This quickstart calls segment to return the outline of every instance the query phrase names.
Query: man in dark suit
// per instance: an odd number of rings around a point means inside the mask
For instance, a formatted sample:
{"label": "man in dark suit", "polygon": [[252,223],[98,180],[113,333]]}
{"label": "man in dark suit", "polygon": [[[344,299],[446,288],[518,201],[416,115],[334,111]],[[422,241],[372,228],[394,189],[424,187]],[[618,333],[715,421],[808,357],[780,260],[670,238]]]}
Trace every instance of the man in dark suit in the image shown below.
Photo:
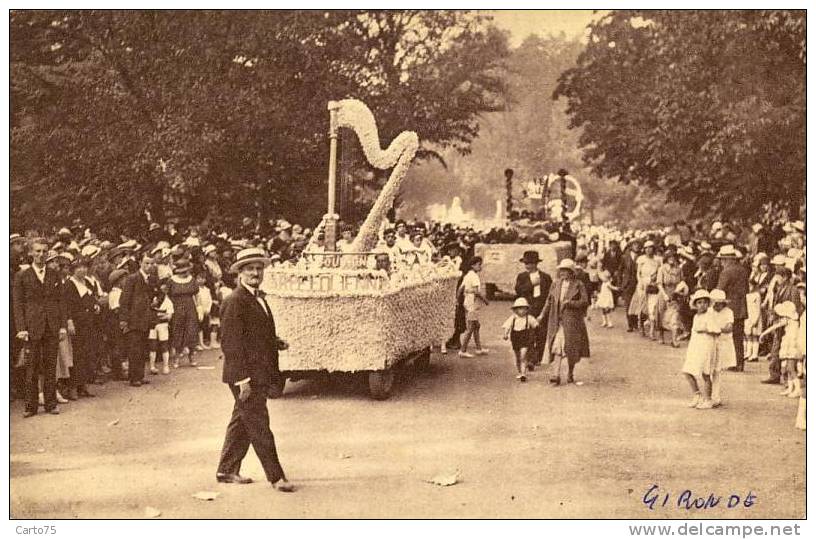
{"label": "man in dark suit", "polygon": [[[624,301],[624,308],[628,308],[637,286],[637,266],[636,261],[640,252],[640,243],[633,241],[627,246],[620,265],[618,274],[616,279],[617,285],[620,289],[621,296]],[[628,332],[632,332],[636,330],[638,326],[638,319],[637,315],[627,315]]]}
{"label": "man in dark suit", "polygon": [[731,245],[725,245],[719,251],[718,256],[724,268],[719,274],[717,288],[724,291],[730,307],[734,315],[734,321],[732,334],[736,356],[737,363],[736,367],[729,368],[731,371],[744,372],[744,322],[747,317],[747,307],[746,296],[748,291],[749,271],[739,260],[741,254]]}
{"label": "man in dark suit", "polygon": [[156,269],[155,263],[149,252],[145,251],[141,257],[138,270],[125,279],[122,290],[119,313],[120,317],[120,328],[125,335],[124,341],[128,359],[128,378],[131,386],[139,387],[150,382],[144,378],[145,362],[148,352],[148,339],[150,327],[153,321],[152,301],[156,290],[156,283],[155,279]]}
{"label": "man in dark suit", "polygon": [[231,270],[239,273],[239,281],[234,291],[224,300],[221,310],[221,344],[224,355],[224,363],[222,381],[227,384],[235,400],[233,411],[227,429],[216,477],[219,482],[244,484],[253,481],[239,475],[241,463],[251,444],[262,465],[267,479],[277,491],[291,492],[295,489],[287,480],[279,461],[266,405],[267,394],[273,379],[280,376],[278,365],[278,351],[287,349],[286,343],[277,338],[274,319],[263,293],[259,290],[264,268],[270,262],[262,249],[250,248],[239,252]]}
{"label": "man in dark suit", "polygon": [[30,417],[38,413],[38,378],[43,376],[44,407],[47,412],[53,414],[59,414],[56,397],[56,362],[59,340],[67,338],[67,322],[65,309],[61,294],[60,279],[56,272],[47,269],[45,262],[48,246],[44,239],[37,239],[32,242],[30,253],[32,258],[31,266],[19,272],[15,278],[12,301],[15,327],[17,331],[16,338],[27,343],[30,350],[30,362],[26,370],[25,407],[24,417]]}
{"label": "man in dark suit", "polygon": [[[537,251],[525,251],[520,261],[525,265],[525,271],[518,274],[515,285],[516,296],[525,298],[530,306],[530,314],[537,318],[543,309],[552,283],[551,277],[546,273],[538,269],[539,257]],[[535,341],[529,353],[532,365],[537,365],[541,363],[547,336],[546,324],[540,324],[535,332]]]}

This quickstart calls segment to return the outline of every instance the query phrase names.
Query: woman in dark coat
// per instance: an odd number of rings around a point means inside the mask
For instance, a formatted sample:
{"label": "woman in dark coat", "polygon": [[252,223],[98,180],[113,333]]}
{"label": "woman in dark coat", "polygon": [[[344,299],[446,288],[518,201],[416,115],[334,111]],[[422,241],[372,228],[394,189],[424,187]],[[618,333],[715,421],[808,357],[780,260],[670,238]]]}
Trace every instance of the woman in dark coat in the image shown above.
{"label": "woman in dark coat", "polygon": [[70,371],[71,384],[76,391],[77,397],[93,397],[86,387],[94,381],[95,371],[94,350],[99,343],[101,339],[95,317],[100,310],[92,291],[88,288],[86,279],[88,264],[84,259],[78,258],[72,263],[71,276],[63,285],[63,299],[68,319],[67,324],[73,351],[73,366]]}
{"label": "woman in dark coat", "polygon": [[575,278],[576,267],[572,259],[563,259],[558,266],[558,280],[551,286],[544,309],[539,317],[539,322],[547,315],[547,341],[545,350],[552,365],[550,382],[556,385],[560,384],[562,359],[566,356],[568,367],[567,383],[574,383],[574,368],[581,358],[590,356],[588,333],[584,320],[589,302],[587,291],[582,282]]}

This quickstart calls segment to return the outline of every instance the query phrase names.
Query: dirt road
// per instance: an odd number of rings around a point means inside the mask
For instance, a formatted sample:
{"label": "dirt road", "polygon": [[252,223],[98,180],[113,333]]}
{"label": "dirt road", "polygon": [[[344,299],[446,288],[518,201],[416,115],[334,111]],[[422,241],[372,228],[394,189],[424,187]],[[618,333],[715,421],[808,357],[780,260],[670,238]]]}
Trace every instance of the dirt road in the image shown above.
{"label": "dirt road", "polygon": [[[758,384],[768,365],[751,363],[746,373],[724,375],[725,407],[709,411],[687,409],[688,388],[678,373],[684,352],[653,343],[622,330],[623,316],[616,312],[616,329],[599,329],[597,319],[589,322],[592,356],[578,364],[577,379],[584,385],[552,388],[539,371],[525,385],[515,381],[510,346],[500,339],[500,324],[510,312],[504,302],[492,304],[486,311],[483,334],[491,355],[470,359],[434,354],[429,372],[404,371],[390,400],[379,402],[367,398],[364,384],[352,376],[289,384],[283,399],[268,402],[282,464],[299,492],[287,495],[271,490],[252,451],[241,472],[258,482],[245,486],[216,484],[214,475],[232,398],[220,380],[219,352],[204,352],[199,364],[213,369],[181,368],[170,376],[154,376],[152,385],[135,389],[117,382],[93,387],[99,397],[63,405],[61,415],[22,419],[22,402],[11,406],[11,512],[15,518],[142,518],[150,505],[169,518],[429,517],[626,518],[792,518],[805,516],[805,434],[793,428],[797,401],[778,396],[779,389]],[[689,510],[676,502],[686,488],[696,497],[721,497],[716,507]],[[459,470],[460,483],[444,488],[425,482],[438,474]],[[201,489],[220,493],[215,501],[200,501],[191,496]],[[644,494],[656,484],[654,510],[644,504]],[[735,508],[726,507],[732,494],[741,499]]]}

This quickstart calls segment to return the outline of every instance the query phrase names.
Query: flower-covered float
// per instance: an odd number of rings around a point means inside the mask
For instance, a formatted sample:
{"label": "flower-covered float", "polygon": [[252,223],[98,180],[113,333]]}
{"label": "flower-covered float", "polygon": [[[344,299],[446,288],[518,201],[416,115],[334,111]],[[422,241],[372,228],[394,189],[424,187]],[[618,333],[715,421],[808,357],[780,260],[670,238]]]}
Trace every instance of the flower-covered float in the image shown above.
{"label": "flower-covered float", "polygon": [[[391,206],[418,147],[418,138],[415,132],[402,132],[385,150],[381,149],[374,116],[364,103],[351,99],[329,103],[331,148],[329,175],[329,211],[315,230],[310,242],[296,266],[268,268],[262,286],[274,312],[280,313],[276,319],[277,331],[289,344],[289,349],[280,355],[281,379],[272,396],[281,394],[286,378],[304,378],[312,373],[361,372],[367,374],[370,393],[377,400],[390,396],[394,376],[394,366],[411,359],[419,366],[428,365],[431,345],[442,343],[452,334],[455,311],[455,290],[459,273],[459,260],[444,259],[438,262],[404,263],[382,270],[377,263],[379,232],[387,211]],[[353,130],[359,139],[365,156],[371,165],[381,169],[395,167],[347,252],[337,252],[333,247],[338,217],[334,212],[334,196],[336,168],[336,141],[340,127]],[[328,251],[315,248],[320,233],[325,233]]]}

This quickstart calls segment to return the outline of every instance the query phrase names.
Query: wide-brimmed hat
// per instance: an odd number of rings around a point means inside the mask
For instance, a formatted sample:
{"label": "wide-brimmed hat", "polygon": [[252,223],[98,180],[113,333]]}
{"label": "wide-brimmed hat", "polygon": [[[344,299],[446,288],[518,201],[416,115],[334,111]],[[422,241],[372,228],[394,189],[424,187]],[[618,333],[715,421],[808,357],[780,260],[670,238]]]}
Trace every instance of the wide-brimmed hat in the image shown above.
{"label": "wide-brimmed hat", "polygon": [[191,262],[187,258],[182,258],[174,264],[173,269],[173,274],[178,274],[186,272],[192,270],[193,266]]}
{"label": "wide-brimmed hat", "polygon": [[81,251],[81,255],[88,258],[94,258],[100,253],[101,249],[95,245],[85,245]]}
{"label": "wide-brimmed hat", "polygon": [[541,261],[539,255],[537,251],[529,250],[524,252],[522,257],[519,261],[525,264],[531,264],[529,263],[536,264]]}
{"label": "wide-brimmed hat", "polygon": [[655,245],[655,243],[651,240],[647,240],[643,245],[644,249],[650,247],[654,247]]}
{"label": "wide-brimmed hat", "polygon": [[741,258],[741,254],[732,244],[728,244],[722,246],[719,250],[716,256],[718,258]]}
{"label": "wide-brimmed hat", "polygon": [[271,262],[270,258],[266,256],[265,252],[259,248],[247,248],[238,252],[235,262],[232,264],[230,270],[234,272],[238,272],[242,266],[251,263],[260,263],[267,265]]}
{"label": "wide-brimmed hat", "polygon": [[149,231],[152,231],[160,229],[161,227],[159,224],[154,222],[149,225]]}
{"label": "wide-brimmed hat", "polygon": [[691,304],[694,305],[698,300],[702,299],[706,299],[710,300],[711,296],[706,289],[699,289],[692,295],[691,300]]}
{"label": "wide-brimmed hat", "polygon": [[752,230],[754,233],[758,233],[763,227],[764,226],[760,223],[756,223],[752,225]]}
{"label": "wide-brimmed hat", "polygon": [[695,259],[693,251],[688,247],[682,246],[677,250],[677,254],[689,260],[693,260]]}
{"label": "wide-brimmed hat", "polygon": [[123,278],[128,275],[127,271],[123,269],[115,269],[110,273],[108,277],[108,281],[110,285],[114,285],[117,281]]}
{"label": "wide-brimmed hat", "polygon": [[803,251],[799,249],[795,248],[789,248],[786,254],[788,258],[794,259],[798,259],[803,258]]}
{"label": "wide-brimmed hat", "polygon": [[521,297],[518,297],[514,302],[511,307],[511,309],[522,308],[529,308],[529,304],[525,298]]}
{"label": "wide-brimmed hat", "polygon": [[121,269],[125,267],[128,263],[133,262],[135,263],[135,258],[134,258],[130,256],[126,256],[117,264],[116,269]]}
{"label": "wide-brimmed hat", "polygon": [[707,251],[711,252],[712,251],[712,247],[710,243],[706,241],[702,241],[699,245],[701,250],[703,251]]}
{"label": "wide-brimmed hat", "polygon": [[576,268],[575,262],[569,258],[565,258],[560,261],[557,267],[557,270],[566,269],[574,272]]}
{"label": "wide-brimmed hat", "polygon": [[710,298],[713,303],[723,303],[728,301],[726,295],[724,291],[720,289],[713,289],[710,293]]}
{"label": "wide-brimmed hat", "polygon": [[57,235],[59,236],[66,235],[70,236],[72,235],[71,231],[67,228],[66,227],[62,227],[58,232]]}
{"label": "wide-brimmed hat", "polygon": [[806,282],[802,281],[800,281],[796,283],[795,287],[801,289],[806,289]]}
{"label": "wide-brimmed hat", "polygon": [[800,232],[804,232],[805,230],[805,225],[803,221],[799,220],[792,222],[792,227],[796,230]]}
{"label": "wide-brimmed hat", "polygon": [[771,260],[771,264],[777,266],[784,266],[787,260],[787,259],[784,255],[780,254],[776,254]]}
{"label": "wide-brimmed hat", "polygon": [[17,233],[11,233],[9,239],[11,244],[12,243],[23,241],[23,242],[27,239],[21,235]]}
{"label": "wide-brimmed hat", "polygon": [[798,319],[798,315],[795,304],[790,301],[786,301],[781,303],[774,306],[774,311],[778,316],[787,318],[792,319]]}
{"label": "wide-brimmed hat", "polygon": [[208,244],[203,248],[202,252],[206,255],[212,252],[216,251],[216,246],[212,244]]}
{"label": "wide-brimmed hat", "polygon": [[70,263],[74,263],[74,257],[71,253],[67,252],[61,252],[51,251],[46,258],[46,263],[56,259],[61,258]]}
{"label": "wide-brimmed hat", "polygon": [[753,257],[753,261],[755,265],[757,265],[763,260],[769,260],[769,258],[767,254],[763,252],[759,252]]}

